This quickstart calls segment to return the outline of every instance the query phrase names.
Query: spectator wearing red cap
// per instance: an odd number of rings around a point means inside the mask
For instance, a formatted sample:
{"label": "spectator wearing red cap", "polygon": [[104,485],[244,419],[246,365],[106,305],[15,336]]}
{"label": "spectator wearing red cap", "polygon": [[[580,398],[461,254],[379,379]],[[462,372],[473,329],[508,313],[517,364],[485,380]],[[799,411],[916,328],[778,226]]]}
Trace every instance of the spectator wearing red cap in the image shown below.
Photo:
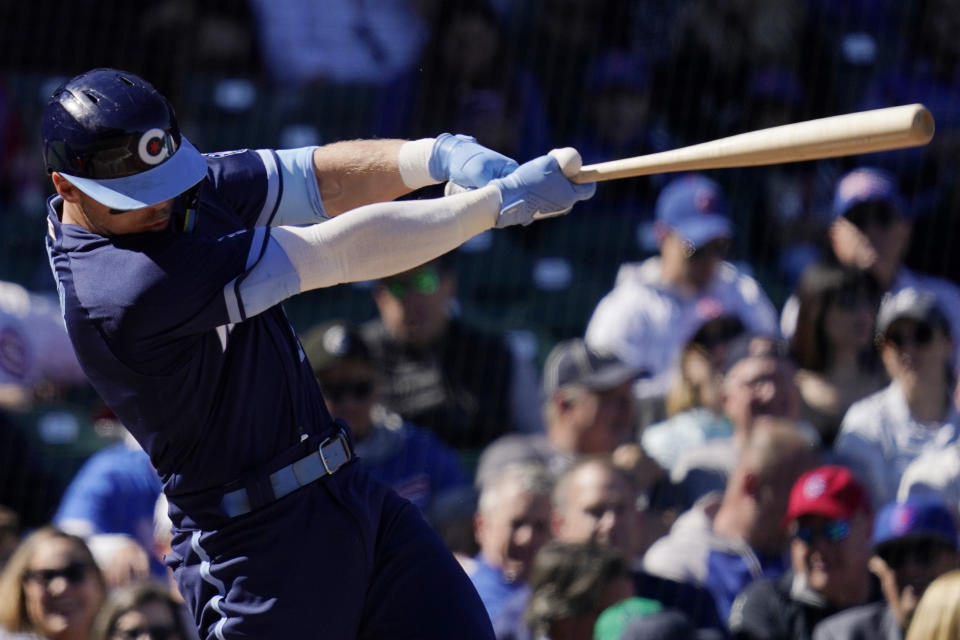
{"label": "spectator wearing red cap", "polygon": [[813,640],[902,640],[920,599],[929,584],[939,576],[958,568],[958,533],[954,517],[943,503],[936,498],[926,497],[888,504],[877,514],[872,541],[873,555],[869,562],[869,567],[879,580],[884,597],[883,601],[851,608],[826,619],[814,629]]}
{"label": "spectator wearing red cap", "polygon": [[872,527],[872,511],[868,494],[848,468],[826,464],[802,475],[792,487],[785,521],[791,536],[791,570],[775,582],[761,579],[749,586],[734,602],[730,619],[730,633],[735,640],[784,639],[793,640],[809,640],[814,626],[827,616],[847,608],[865,603],[870,596],[871,586],[868,565]]}

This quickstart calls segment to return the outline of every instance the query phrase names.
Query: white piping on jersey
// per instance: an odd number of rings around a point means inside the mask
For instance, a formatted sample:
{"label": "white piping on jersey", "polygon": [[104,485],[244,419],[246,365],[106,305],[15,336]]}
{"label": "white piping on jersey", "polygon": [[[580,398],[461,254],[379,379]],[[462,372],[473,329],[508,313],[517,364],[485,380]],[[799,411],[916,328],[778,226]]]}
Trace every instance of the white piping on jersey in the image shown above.
{"label": "white piping on jersey", "polygon": [[268,150],[259,150],[256,152],[260,157],[265,167],[267,180],[267,193],[264,199],[263,206],[254,226],[261,227],[266,226],[270,223],[276,209],[277,204],[281,191],[281,176],[274,156],[272,152]]}
{"label": "white piping on jersey", "polygon": [[221,640],[225,640],[223,634],[222,629],[226,622],[227,617],[220,606],[220,602],[226,594],[226,588],[224,583],[220,579],[213,576],[209,556],[200,544],[201,531],[194,531],[191,536],[190,544],[192,549],[197,555],[201,561],[199,569],[201,577],[204,581],[212,585],[218,590],[218,594],[212,598],[206,603],[205,608],[208,606],[221,617],[213,627],[214,635]]}
{"label": "white piping on jersey", "polygon": [[264,252],[264,246],[267,232],[265,228],[259,227],[251,231],[252,236],[244,273],[230,281],[224,288],[224,297],[230,323],[234,324],[243,321],[248,315],[242,307],[243,302],[238,290],[238,284],[245,279],[249,271],[258,261]]}

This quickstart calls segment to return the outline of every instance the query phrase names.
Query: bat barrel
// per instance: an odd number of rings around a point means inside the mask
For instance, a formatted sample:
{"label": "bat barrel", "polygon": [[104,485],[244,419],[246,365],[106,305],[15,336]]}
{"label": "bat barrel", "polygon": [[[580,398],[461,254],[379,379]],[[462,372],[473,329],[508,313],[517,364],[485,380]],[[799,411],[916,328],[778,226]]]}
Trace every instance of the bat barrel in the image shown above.
{"label": "bat barrel", "polygon": [[625,159],[583,166],[578,174],[570,179],[577,183],[608,180],[660,173],[777,164],[875,152],[928,144],[933,135],[935,127],[933,116],[923,104],[913,104],[835,116],[753,131],[673,150]]}

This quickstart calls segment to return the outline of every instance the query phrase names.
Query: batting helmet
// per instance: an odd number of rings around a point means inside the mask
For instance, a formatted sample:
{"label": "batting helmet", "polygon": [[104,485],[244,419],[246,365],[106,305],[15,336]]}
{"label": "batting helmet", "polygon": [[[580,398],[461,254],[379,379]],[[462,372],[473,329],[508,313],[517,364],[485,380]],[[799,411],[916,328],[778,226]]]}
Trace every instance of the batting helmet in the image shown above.
{"label": "batting helmet", "polygon": [[48,172],[58,172],[88,196],[113,209],[128,210],[150,206],[181,195],[204,178],[207,168],[205,159],[180,131],[173,109],[165,97],[146,81],[131,73],[114,69],[100,68],[78,75],[56,89],[44,110],[41,128],[44,160]]}

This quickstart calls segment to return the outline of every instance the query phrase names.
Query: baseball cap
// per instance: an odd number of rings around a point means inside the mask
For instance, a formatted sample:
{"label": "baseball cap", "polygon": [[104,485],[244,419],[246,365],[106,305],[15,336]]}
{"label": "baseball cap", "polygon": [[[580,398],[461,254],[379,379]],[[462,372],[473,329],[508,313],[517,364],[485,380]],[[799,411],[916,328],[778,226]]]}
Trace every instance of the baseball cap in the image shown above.
{"label": "baseball cap", "polygon": [[904,202],[896,182],[892,175],[881,169],[870,167],[860,167],[845,174],[838,182],[835,189],[832,211],[834,218],[841,217],[856,205],[870,201],[891,203],[902,215],[905,211]]}
{"label": "baseball cap", "polygon": [[334,365],[344,360],[359,360],[369,362],[373,360],[369,349],[362,339],[355,327],[346,322],[339,320],[333,320],[324,323],[308,331],[302,339],[302,346],[315,374],[319,374]]}
{"label": "baseball cap", "polygon": [[680,235],[695,248],[699,248],[713,240],[720,238],[729,238],[732,234],[732,226],[723,193],[718,184],[712,180],[700,174],[690,174],[674,180],[663,189],[657,199],[655,207],[655,220]]}
{"label": "baseball cap", "polygon": [[911,287],[907,287],[888,297],[882,303],[877,318],[877,333],[883,337],[894,322],[901,319],[908,319],[924,323],[943,326],[946,332],[950,333],[950,327],[936,297],[932,292],[924,291]]}
{"label": "baseball cap", "polygon": [[543,386],[545,397],[549,397],[560,388],[572,385],[582,386],[594,390],[603,390],[612,388],[628,381],[634,380],[641,376],[642,372],[624,363],[612,354],[598,352],[589,348],[581,338],[573,338],[558,343],[551,351],[544,365]]}
{"label": "baseball cap", "polygon": [[828,518],[849,518],[859,511],[869,512],[870,508],[869,498],[863,487],[848,468],[837,465],[823,465],[804,474],[794,483],[791,491],[784,523],[805,515],[816,515]]}
{"label": "baseball cap", "polygon": [[872,538],[873,548],[905,538],[916,537],[940,539],[955,549],[958,547],[958,532],[954,519],[947,507],[937,498],[928,496],[910,498],[903,502],[895,502],[885,505],[876,516]]}
{"label": "baseball cap", "polygon": [[768,334],[745,332],[734,337],[727,343],[723,363],[723,370],[724,374],[728,373],[736,364],[745,359],[755,357],[769,357],[778,359],[787,358],[787,350],[785,342],[780,338]]}

